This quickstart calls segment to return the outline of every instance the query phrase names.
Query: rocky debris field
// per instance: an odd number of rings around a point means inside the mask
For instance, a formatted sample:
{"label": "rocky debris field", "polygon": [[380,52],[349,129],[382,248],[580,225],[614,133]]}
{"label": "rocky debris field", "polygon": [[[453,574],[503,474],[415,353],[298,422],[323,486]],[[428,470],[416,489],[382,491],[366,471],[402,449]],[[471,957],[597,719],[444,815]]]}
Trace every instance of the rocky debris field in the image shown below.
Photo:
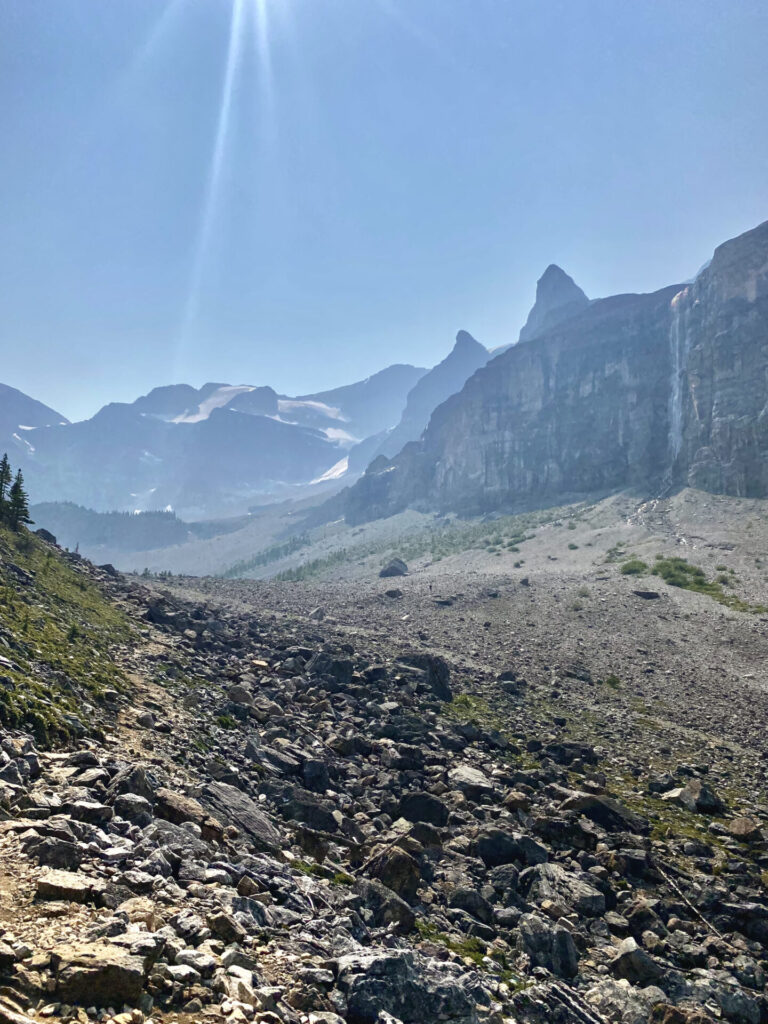
{"label": "rocky debris field", "polygon": [[[80,564],[133,623],[135,639],[112,652],[130,686],[103,695],[85,734],[62,749],[41,749],[22,728],[4,730],[0,760],[0,1022],[61,1020],[255,1021],[261,1024],[500,1024],[514,1022],[702,1024],[713,1019],[755,1024],[768,1020],[765,970],[768,963],[768,809],[762,804],[760,749],[745,750],[727,736],[712,746],[696,713],[675,723],[636,708],[627,684],[606,675],[597,653],[546,661],[534,644],[519,649],[475,638],[474,610],[505,598],[486,594],[487,581],[449,597],[409,591],[409,578],[328,594],[325,608],[310,587],[173,581],[169,586],[98,573]],[[425,610],[421,633],[398,628],[408,602]]]}

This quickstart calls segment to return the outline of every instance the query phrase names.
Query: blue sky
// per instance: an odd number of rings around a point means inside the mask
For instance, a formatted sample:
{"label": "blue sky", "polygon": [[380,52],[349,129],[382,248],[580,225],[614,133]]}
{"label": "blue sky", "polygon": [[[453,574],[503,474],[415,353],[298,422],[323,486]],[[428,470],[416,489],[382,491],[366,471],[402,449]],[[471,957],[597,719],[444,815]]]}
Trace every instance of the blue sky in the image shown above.
{"label": "blue sky", "polygon": [[430,365],[443,357],[461,327],[492,348],[515,339],[533,298],[536,279],[550,261],[561,264],[591,296],[659,287],[691,276],[718,243],[768,218],[768,63],[768,6],[761,0],[109,0],[5,0],[0,6],[0,354],[0,379],[78,418],[110,400],[130,400],[153,386],[177,381],[267,384],[297,394],[359,379],[394,361]]}

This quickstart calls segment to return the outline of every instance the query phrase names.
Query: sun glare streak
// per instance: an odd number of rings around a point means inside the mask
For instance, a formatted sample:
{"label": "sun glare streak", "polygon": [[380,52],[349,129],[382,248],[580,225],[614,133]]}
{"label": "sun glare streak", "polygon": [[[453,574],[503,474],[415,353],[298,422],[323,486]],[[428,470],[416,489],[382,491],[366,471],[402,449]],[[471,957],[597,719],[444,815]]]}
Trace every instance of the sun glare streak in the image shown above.
{"label": "sun glare streak", "polygon": [[179,369],[180,350],[198,313],[203,272],[221,185],[221,178],[233,103],[235,78],[242,58],[244,36],[243,27],[246,0],[234,0],[232,11],[226,61],[219,112],[202,213],[198,230],[187,297],[184,309],[175,368]]}
{"label": "sun glare streak", "polygon": [[460,63],[453,54],[432,35],[424,30],[403,12],[395,0],[375,0],[376,4],[382,12],[394,21],[407,33],[445,62],[455,69],[460,69]]}
{"label": "sun glare streak", "polygon": [[118,95],[129,92],[135,81],[153,59],[160,48],[164,38],[171,28],[177,16],[187,4],[189,0],[168,0],[162,12],[155,22],[145,40],[132,59],[130,63],[123,73],[116,87],[116,91]]}
{"label": "sun glare streak", "polygon": [[269,38],[268,0],[254,0],[255,28],[258,80],[260,97],[267,113],[271,118],[273,107],[273,77],[271,53]]}
{"label": "sun glare streak", "polygon": [[166,39],[183,8],[187,6],[190,0],[167,0],[159,16],[155,18],[141,43],[126,65],[116,76],[108,88],[99,93],[95,93],[92,107],[77,130],[67,137],[67,145],[61,156],[62,165],[70,175],[80,173],[92,156],[92,148],[96,145],[105,125],[114,120],[115,110],[130,103],[153,64],[158,62]]}

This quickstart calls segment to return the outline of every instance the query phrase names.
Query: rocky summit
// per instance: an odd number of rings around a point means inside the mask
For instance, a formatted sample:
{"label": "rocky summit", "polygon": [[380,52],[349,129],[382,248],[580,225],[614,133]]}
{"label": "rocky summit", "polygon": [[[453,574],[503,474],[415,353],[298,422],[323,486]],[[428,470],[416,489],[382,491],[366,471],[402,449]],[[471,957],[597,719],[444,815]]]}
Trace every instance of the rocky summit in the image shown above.
{"label": "rocky summit", "polygon": [[[325,606],[294,585],[127,577],[58,549],[51,539],[1,537],[3,601],[0,800],[0,1020],[20,1024],[36,1021],[253,1021],[259,1024],[547,1024],[698,1024],[718,1020],[755,1024],[768,1020],[765,968],[768,961],[768,808],[762,801],[760,742],[742,749],[727,721],[736,704],[713,698],[710,709],[723,738],[699,757],[707,722],[680,704],[676,734],[621,694],[623,684],[588,656],[532,655],[534,644],[520,644],[511,658],[462,627],[471,608],[506,600],[481,581],[446,603],[409,574],[395,592],[386,578],[348,589],[327,587]],[[528,578],[517,586],[518,599],[536,614]],[[442,641],[429,639],[443,615],[455,616]],[[423,623],[408,639],[397,625],[413,616]],[[602,700],[603,710],[593,735],[584,730]],[[493,619],[478,633],[493,636]]]}
{"label": "rocky summit", "polygon": [[527,341],[542,333],[548,328],[576,313],[589,304],[587,296],[568,274],[555,264],[551,264],[537,282],[536,299],[525,324],[520,332],[519,341]]}

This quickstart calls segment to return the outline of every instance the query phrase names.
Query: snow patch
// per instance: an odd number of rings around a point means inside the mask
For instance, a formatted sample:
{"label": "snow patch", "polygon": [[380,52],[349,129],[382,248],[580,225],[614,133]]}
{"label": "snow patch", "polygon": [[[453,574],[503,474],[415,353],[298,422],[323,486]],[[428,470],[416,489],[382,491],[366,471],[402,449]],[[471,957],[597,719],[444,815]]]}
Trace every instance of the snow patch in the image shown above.
{"label": "snow patch", "polygon": [[345,475],[348,470],[349,458],[345,457],[338,462],[323,474],[309,483],[315,484],[332,480],[339,479]]}
{"label": "snow patch", "polygon": [[[33,445],[30,442],[23,438],[17,433],[13,433],[13,438],[17,441],[25,446],[30,453],[34,453],[35,449]],[[19,429],[25,429],[24,427]]]}
{"label": "snow patch", "polygon": [[278,402],[278,411],[289,413],[296,410],[305,409],[320,413],[328,418],[344,421],[348,420],[343,414],[340,408],[330,406],[322,402],[306,400],[280,399]]}
{"label": "snow patch", "polygon": [[170,421],[177,424],[183,423],[188,424],[197,423],[208,419],[214,410],[225,406],[233,399],[239,395],[254,391],[256,387],[242,385],[240,386],[224,386],[218,389],[202,401],[195,412],[180,415]]}
{"label": "snow patch", "polygon": [[358,439],[344,430],[339,428],[326,428],[322,431],[330,441],[334,441],[342,445],[350,445],[358,443]]}

